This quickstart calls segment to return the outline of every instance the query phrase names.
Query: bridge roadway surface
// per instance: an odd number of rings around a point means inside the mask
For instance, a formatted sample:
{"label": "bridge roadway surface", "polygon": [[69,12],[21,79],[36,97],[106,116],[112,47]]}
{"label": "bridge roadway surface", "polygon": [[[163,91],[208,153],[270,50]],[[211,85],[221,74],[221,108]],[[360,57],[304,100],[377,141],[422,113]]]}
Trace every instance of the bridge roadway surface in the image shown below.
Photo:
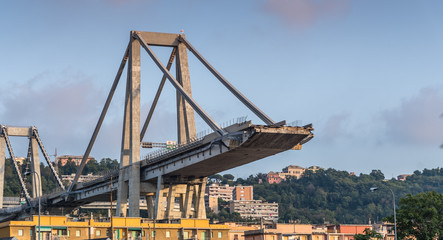
{"label": "bridge roadway surface", "polygon": [[[286,151],[292,149],[298,149],[313,137],[311,124],[303,127],[279,126],[275,127],[251,124],[251,121],[232,125],[224,129],[230,134],[220,137],[214,133],[209,134],[202,138],[173,150],[167,150],[149,155],[144,159],[136,164],[140,165],[141,186],[140,191],[141,195],[154,192],[158,175],[163,177],[165,184],[172,183],[186,183],[199,178],[205,177]],[[51,214],[59,214],[64,211],[97,201],[109,201],[111,192],[115,201],[118,184],[119,171],[115,171],[93,181],[78,184],[76,188],[68,195],[65,190],[42,197],[42,203],[43,209]],[[19,218],[20,212],[25,213],[27,206],[23,206],[4,209],[0,209],[0,221],[4,219]],[[124,171],[129,171],[129,166],[125,166]],[[33,205],[37,203],[34,198]]]}

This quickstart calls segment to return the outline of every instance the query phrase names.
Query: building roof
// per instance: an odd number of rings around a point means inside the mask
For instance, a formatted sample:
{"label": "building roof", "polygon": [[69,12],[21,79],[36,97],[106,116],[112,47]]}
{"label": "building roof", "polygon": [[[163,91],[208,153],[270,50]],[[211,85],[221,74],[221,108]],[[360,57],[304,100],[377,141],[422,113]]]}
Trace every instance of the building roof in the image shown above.
{"label": "building roof", "polygon": [[296,165],[290,165],[285,168],[294,168],[305,169],[303,167]]}

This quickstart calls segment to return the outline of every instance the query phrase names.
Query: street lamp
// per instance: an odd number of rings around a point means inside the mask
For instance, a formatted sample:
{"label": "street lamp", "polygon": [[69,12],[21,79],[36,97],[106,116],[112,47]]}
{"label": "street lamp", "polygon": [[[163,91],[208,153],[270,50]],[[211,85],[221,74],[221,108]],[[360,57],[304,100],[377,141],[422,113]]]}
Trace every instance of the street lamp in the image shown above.
{"label": "street lamp", "polygon": [[[41,227],[40,223],[41,209],[41,196],[40,191],[36,191],[39,192],[38,201],[38,215],[39,213],[38,222],[38,240],[40,240],[40,233]],[[41,180],[40,176],[37,172],[33,171],[28,171],[23,174],[26,176],[27,176],[31,174],[36,174],[38,176],[39,188],[40,190],[41,188]]]}
{"label": "street lamp", "polygon": [[[393,198],[394,217],[394,226],[395,240],[397,240],[397,231],[396,214],[396,210],[395,197],[394,193],[390,188],[386,186],[387,190],[388,188],[392,194]],[[371,187],[370,190],[372,192],[376,192],[374,191],[378,190],[378,187]]]}

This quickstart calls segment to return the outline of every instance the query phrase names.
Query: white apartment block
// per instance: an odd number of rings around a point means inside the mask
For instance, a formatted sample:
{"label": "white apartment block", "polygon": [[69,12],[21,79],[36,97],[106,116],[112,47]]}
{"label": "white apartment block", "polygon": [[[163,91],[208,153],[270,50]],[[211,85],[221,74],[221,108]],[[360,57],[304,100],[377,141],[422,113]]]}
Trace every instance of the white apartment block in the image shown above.
{"label": "white apartment block", "polygon": [[[86,182],[94,180],[103,176],[99,175],[94,175],[91,173],[90,173],[86,175],[80,175],[79,179],[78,180],[79,184],[81,182]],[[68,181],[70,183],[74,180],[75,176],[75,173],[70,174],[72,175],[62,175],[61,178],[62,181]]]}
{"label": "white apartment block", "polygon": [[278,213],[278,203],[271,203],[263,202],[260,200],[251,200],[247,201],[235,200],[230,202],[230,211],[231,213],[235,212],[239,213],[241,217],[246,218],[262,218],[269,221],[277,221],[279,216]]}
{"label": "white apartment block", "polygon": [[212,185],[206,186],[205,193],[208,197],[220,198],[227,202],[233,200],[233,189],[235,188],[228,185],[210,184]]}

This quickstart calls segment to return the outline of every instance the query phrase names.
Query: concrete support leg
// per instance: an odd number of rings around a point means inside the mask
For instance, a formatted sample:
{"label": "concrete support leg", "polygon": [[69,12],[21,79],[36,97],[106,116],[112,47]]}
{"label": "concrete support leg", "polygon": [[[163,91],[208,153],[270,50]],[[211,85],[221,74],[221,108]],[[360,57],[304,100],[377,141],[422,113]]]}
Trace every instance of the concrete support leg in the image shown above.
{"label": "concrete support leg", "polygon": [[157,219],[165,219],[166,217],[166,207],[167,197],[166,197],[168,192],[168,188],[166,189],[161,189],[160,192],[159,197],[159,201],[157,211]]}
{"label": "concrete support leg", "polygon": [[155,201],[154,218],[155,220],[159,219],[160,206],[159,206],[162,201],[162,192],[161,190],[163,186],[163,180],[161,175],[159,175],[157,180],[156,195]]}
{"label": "concrete support leg", "polygon": [[[188,104],[177,90],[177,120],[178,142],[179,144],[183,144],[187,142],[192,139],[196,138],[196,132],[194,111],[192,107]],[[176,65],[176,76],[177,80],[183,87],[186,92],[192,97],[190,78],[189,67],[187,55],[187,49],[184,43],[179,43],[178,47]]]}
{"label": "concrete support leg", "polygon": [[[140,217],[140,208],[139,204],[140,198],[140,163],[139,165],[140,157],[140,45],[139,41],[133,39],[130,46],[129,59],[128,65],[131,95],[130,100],[130,165],[131,163],[129,182],[129,217]],[[132,32],[131,37],[132,39]]]}
{"label": "concrete support leg", "polygon": [[165,217],[169,219],[172,219],[173,217],[173,209],[174,209],[176,186],[172,184],[169,187],[168,195],[167,198],[166,215]]}
{"label": "concrete support leg", "polygon": [[5,164],[5,147],[6,149],[5,141],[4,137],[0,136],[0,208],[3,208],[3,201],[4,183]]}
{"label": "concrete support leg", "polygon": [[[127,181],[122,181],[121,184],[119,180],[119,186],[117,198],[116,215],[118,217],[125,217],[127,216],[127,212],[128,200],[127,202],[129,190],[128,183]],[[123,179],[124,175],[123,173],[122,173],[123,174],[118,177],[122,176]]]}
{"label": "concrete support leg", "polygon": [[129,125],[130,127],[129,120],[129,100],[128,85],[127,83],[126,99],[124,116],[123,125],[122,140],[121,151],[120,168],[118,182],[117,198],[116,215],[117,217],[122,216],[126,216],[127,208],[127,200],[129,192],[128,183],[125,179],[125,172],[123,168],[129,164]]}
{"label": "concrete support leg", "polygon": [[146,194],[147,208],[148,214],[148,218],[153,219],[154,219],[154,209],[153,194],[148,194],[147,196]]}
{"label": "concrete support leg", "polygon": [[198,214],[197,216],[199,204],[199,198],[198,200],[199,194],[200,186],[199,184],[195,184],[194,186],[193,199],[192,197],[194,209],[193,214],[193,218],[197,218]]}
{"label": "concrete support leg", "polygon": [[[31,171],[38,173],[39,177],[40,175],[41,177],[40,172],[39,149],[37,141],[34,137],[30,139],[31,143],[31,154],[32,160],[31,167]],[[38,174],[32,174],[32,196],[33,198],[37,198],[38,196],[42,196],[42,189],[40,179],[37,175]]]}
{"label": "concrete support leg", "polygon": [[187,186],[186,184],[177,184],[176,186],[175,193],[176,197],[179,197],[179,212],[174,212],[173,216],[175,217],[173,218],[182,218],[183,214],[184,216],[185,202],[185,197]]}
{"label": "concrete support leg", "polygon": [[121,151],[120,168],[118,182],[117,198],[116,215],[117,217],[122,216],[126,216],[127,208],[127,200],[129,192],[128,183],[125,179],[125,172],[123,168],[129,164],[129,139],[130,135],[129,126],[130,128],[129,119],[129,109],[130,111],[129,104],[129,83],[127,83],[126,90],[124,117],[123,121],[122,140]]}
{"label": "concrete support leg", "polygon": [[192,201],[194,189],[193,185],[189,184],[187,184],[185,200],[184,205],[183,218],[192,218],[192,210],[191,212],[192,205]]}
{"label": "concrete support leg", "polygon": [[197,198],[196,207],[195,213],[196,211],[196,218],[201,219],[206,219],[206,213],[205,202],[204,197],[207,179],[207,177],[204,178],[203,177],[199,186]]}

